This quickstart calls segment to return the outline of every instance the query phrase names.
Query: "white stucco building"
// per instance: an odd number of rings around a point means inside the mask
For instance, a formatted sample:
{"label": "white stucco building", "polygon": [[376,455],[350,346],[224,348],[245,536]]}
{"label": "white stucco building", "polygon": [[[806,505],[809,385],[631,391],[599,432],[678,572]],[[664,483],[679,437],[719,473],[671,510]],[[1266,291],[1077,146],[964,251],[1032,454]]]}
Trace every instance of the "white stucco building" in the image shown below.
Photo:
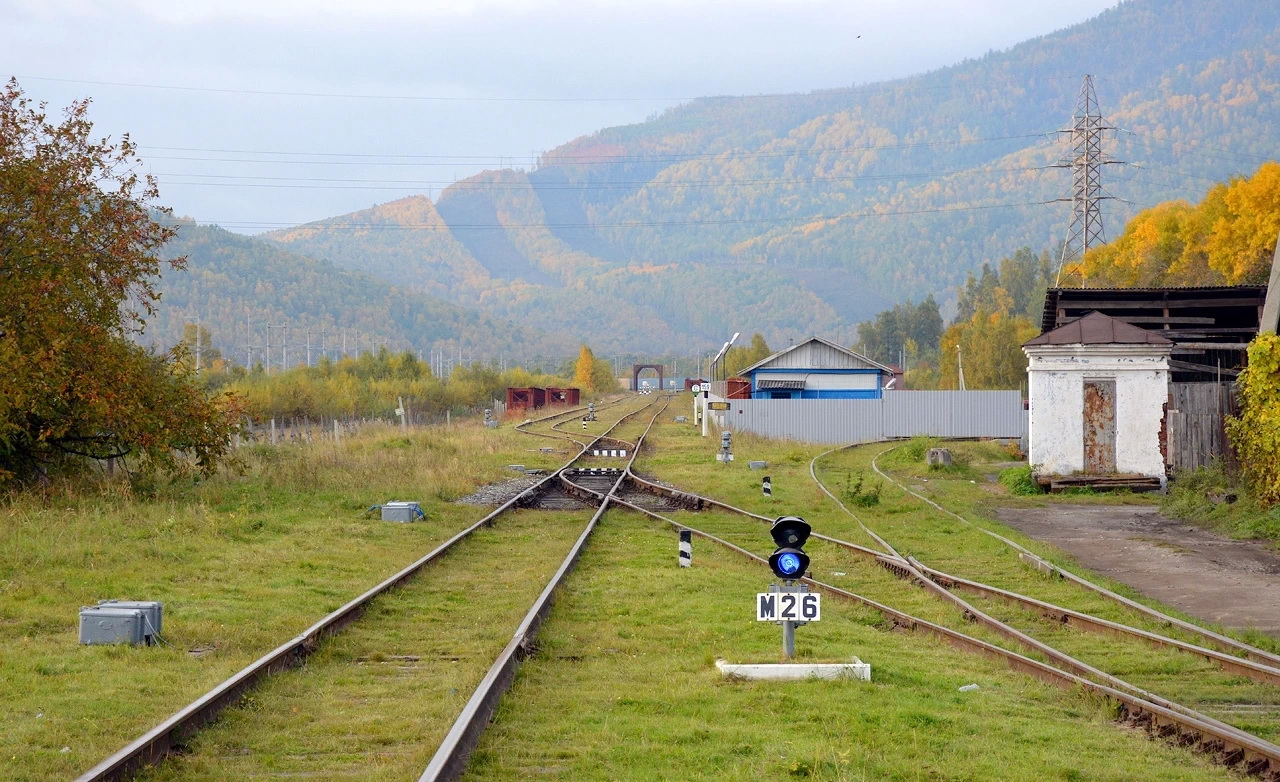
{"label": "white stucco building", "polygon": [[1163,487],[1167,475],[1160,440],[1169,388],[1169,358],[1173,343],[1165,338],[1095,311],[1034,338],[1022,346],[1029,360],[1029,460],[1039,475],[1104,474],[1132,474],[1159,478]]}

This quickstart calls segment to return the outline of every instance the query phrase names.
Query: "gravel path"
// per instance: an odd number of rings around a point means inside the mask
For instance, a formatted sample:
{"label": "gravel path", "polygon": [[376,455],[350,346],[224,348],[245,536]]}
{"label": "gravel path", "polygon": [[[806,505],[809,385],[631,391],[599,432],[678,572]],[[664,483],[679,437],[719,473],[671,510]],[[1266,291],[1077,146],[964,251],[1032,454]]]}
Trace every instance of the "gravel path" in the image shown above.
{"label": "gravel path", "polygon": [[1232,628],[1256,628],[1272,635],[1280,635],[1280,557],[1264,543],[1229,539],[1163,516],[1151,506],[1052,505],[1038,508],[1001,508],[996,512],[1001,521],[1037,539],[1051,543],[1075,556],[1083,565],[1197,617]]}

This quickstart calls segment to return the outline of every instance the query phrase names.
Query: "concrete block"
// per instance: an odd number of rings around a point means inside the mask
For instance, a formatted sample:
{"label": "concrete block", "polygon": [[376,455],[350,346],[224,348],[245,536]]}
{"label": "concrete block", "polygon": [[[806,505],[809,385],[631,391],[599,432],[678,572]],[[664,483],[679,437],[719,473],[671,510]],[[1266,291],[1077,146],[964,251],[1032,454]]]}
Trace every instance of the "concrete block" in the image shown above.
{"label": "concrete block", "polygon": [[724,676],[755,680],[773,680],[777,681],[819,679],[825,680],[847,678],[863,681],[871,681],[871,666],[855,657],[848,663],[785,663],[763,664],[735,664],[720,660],[716,660],[716,667]]}
{"label": "concrete block", "polygon": [[750,469],[755,470],[761,470],[766,469],[768,465],[767,461],[754,460],[749,462]]}
{"label": "concrete block", "polygon": [[929,466],[951,466],[953,463],[952,455],[948,448],[932,448],[928,450],[926,459]]}

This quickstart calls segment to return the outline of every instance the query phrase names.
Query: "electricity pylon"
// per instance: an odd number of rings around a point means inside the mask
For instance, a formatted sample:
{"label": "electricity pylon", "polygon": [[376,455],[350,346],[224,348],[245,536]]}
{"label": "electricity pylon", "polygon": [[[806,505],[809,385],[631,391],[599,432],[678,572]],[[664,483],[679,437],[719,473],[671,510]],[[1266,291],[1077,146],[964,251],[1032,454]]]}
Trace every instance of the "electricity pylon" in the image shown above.
{"label": "electricity pylon", "polygon": [[1051,168],[1070,168],[1072,172],[1072,190],[1070,198],[1057,199],[1072,202],[1072,212],[1061,255],[1056,284],[1060,285],[1063,272],[1069,263],[1078,262],[1091,247],[1105,243],[1104,232],[1099,202],[1112,197],[1104,194],[1101,184],[1101,166],[1122,163],[1105,155],[1102,150],[1103,132],[1115,129],[1104,123],[1094,89],[1091,75],[1085,74],[1075,109],[1073,127],[1058,132],[1070,135],[1071,152]]}

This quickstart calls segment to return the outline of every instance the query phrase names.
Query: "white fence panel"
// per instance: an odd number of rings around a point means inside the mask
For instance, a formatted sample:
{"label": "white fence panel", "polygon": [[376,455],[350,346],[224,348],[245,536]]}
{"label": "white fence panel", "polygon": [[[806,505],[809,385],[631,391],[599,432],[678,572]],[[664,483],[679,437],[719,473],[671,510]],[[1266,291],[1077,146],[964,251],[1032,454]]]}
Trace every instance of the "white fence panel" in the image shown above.
{"label": "white fence panel", "polygon": [[910,436],[1026,438],[1027,417],[1019,391],[889,391],[880,399],[782,400],[730,400],[731,408],[724,416],[724,425],[733,430],[753,433],[772,438],[836,444],[866,442]]}

